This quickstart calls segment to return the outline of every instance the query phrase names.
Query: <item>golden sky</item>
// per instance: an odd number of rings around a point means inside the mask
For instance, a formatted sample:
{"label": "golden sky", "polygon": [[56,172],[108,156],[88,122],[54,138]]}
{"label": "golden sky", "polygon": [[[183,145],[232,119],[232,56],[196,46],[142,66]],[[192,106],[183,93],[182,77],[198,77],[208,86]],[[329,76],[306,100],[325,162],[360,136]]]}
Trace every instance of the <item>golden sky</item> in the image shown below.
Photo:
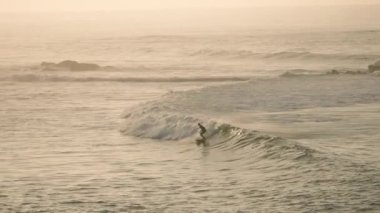
{"label": "golden sky", "polygon": [[380,4],[380,0],[264,0],[188,0],[0,0],[0,11],[81,11],[104,10],[118,10],[141,9],[153,9],[176,8],[210,8],[249,7],[275,5],[287,6],[310,5],[335,5],[358,4]]}

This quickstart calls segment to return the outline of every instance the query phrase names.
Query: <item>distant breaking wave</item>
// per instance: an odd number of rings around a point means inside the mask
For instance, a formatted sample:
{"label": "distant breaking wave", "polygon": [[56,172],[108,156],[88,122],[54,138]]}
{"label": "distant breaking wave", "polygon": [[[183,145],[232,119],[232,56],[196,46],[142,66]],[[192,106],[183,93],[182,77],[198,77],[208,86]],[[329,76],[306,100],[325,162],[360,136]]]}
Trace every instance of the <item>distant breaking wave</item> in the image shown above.
{"label": "distant breaking wave", "polygon": [[191,56],[212,57],[219,58],[217,57],[223,58],[246,59],[266,59],[287,60],[294,59],[307,60],[369,60],[373,61],[379,59],[380,55],[374,55],[368,54],[364,55],[358,54],[327,54],[323,53],[301,52],[294,52],[288,51],[268,53],[262,53],[254,52],[247,50],[223,50],[203,49],[190,54]]}
{"label": "distant breaking wave", "polygon": [[[20,73],[7,76],[0,77],[0,81],[32,82],[133,82],[164,82],[168,83],[173,82],[173,83],[190,82],[234,82],[247,81],[255,78],[255,76],[207,76],[179,77],[132,77],[120,75],[118,76],[110,76],[100,77],[101,73],[82,76],[69,73],[62,73],[49,72],[49,75],[45,72],[34,73],[26,72],[18,72]],[[379,72],[370,73],[367,69],[354,69],[330,70],[326,71],[320,70],[294,69],[281,72],[282,71],[278,71],[278,75],[282,77],[304,76],[308,76],[339,75],[366,75],[379,76]]]}
{"label": "distant breaking wave", "polygon": [[83,77],[61,76],[52,75],[30,74],[17,74],[19,75],[14,75],[7,77],[0,78],[0,81],[8,81],[31,82],[169,82],[167,83],[174,82],[217,82],[240,81],[246,81],[250,79],[249,77],[239,77],[219,76],[213,77]]}

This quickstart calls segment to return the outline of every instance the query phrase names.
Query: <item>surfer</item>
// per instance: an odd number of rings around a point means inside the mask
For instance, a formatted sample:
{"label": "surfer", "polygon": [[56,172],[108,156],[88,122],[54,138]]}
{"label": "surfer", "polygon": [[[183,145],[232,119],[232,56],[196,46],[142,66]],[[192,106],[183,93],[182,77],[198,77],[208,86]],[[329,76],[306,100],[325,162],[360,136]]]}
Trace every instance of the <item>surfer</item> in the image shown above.
{"label": "surfer", "polygon": [[199,122],[198,125],[201,131],[200,130],[200,135],[204,141],[205,140],[206,140],[205,136],[203,135],[206,133],[206,129],[203,125],[202,126]]}
{"label": "surfer", "polygon": [[198,125],[200,129],[200,133],[201,139],[197,139],[196,142],[199,147],[202,143],[204,147],[205,146],[207,145],[205,136],[203,135],[206,133],[206,129],[202,124],[198,123]]}

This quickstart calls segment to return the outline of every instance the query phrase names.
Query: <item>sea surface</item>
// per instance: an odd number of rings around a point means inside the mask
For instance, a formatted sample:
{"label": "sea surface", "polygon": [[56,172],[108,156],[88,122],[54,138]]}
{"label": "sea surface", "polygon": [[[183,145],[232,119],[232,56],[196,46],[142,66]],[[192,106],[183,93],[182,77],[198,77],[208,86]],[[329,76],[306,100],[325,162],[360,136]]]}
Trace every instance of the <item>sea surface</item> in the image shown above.
{"label": "sea surface", "polygon": [[[326,212],[380,212],[380,74],[367,72],[367,66],[380,59],[380,30],[336,30],[332,31],[304,30],[252,30],[241,33],[201,33],[166,35],[98,35],[54,36],[34,34],[27,36],[1,32],[0,40],[0,212]],[[102,65],[98,71],[45,71],[40,66],[41,61],[59,62],[67,59]],[[206,146],[197,146],[196,141],[199,137],[198,121],[206,127]]]}

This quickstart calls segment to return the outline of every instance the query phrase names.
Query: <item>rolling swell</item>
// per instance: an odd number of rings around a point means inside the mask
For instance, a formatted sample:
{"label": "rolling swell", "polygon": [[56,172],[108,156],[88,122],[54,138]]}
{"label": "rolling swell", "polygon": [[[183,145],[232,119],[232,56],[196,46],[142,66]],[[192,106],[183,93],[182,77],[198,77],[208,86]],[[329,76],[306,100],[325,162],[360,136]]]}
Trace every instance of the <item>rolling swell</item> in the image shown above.
{"label": "rolling swell", "polygon": [[343,54],[335,53],[337,54],[331,53],[316,53],[304,51],[297,52],[289,51],[274,52],[270,53],[255,52],[248,50],[223,50],[207,49],[203,49],[192,53],[191,56],[195,56],[215,58],[224,58],[247,59],[263,59],[286,60],[293,60],[297,59],[302,60],[350,60],[359,61],[368,60],[372,61],[380,58],[380,55],[362,54]]}
{"label": "rolling swell", "polygon": [[211,148],[236,151],[239,152],[243,151],[248,154],[254,154],[256,158],[267,159],[282,159],[284,158],[296,160],[305,159],[310,159],[313,157],[313,153],[316,153],[317,151],[305,146],[301,145],[294,141],[290,141],[280,137],[267,135],[254,130],[250,130],[232,126],[228,124],[223,124],[218,126],[216,130],[210,138],[208,139],[210,144]]}

